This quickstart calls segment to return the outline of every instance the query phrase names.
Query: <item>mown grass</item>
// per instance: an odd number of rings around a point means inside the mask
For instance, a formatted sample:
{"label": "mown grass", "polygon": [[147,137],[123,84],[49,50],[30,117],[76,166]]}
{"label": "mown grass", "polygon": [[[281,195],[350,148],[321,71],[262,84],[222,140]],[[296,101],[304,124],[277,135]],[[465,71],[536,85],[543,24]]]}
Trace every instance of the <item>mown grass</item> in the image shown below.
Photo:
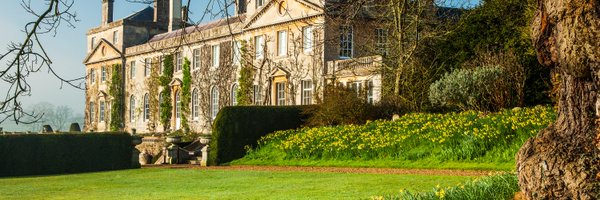
{"label": "mown grass", "polygon": [[440,114],[415,113],[406,115],[395,121],[378,121],[370,122],[364,125],[353,125],[312,128],[303,128],[296,130],[279,131],[264,137],[259,141],[259,147],[248,152],[247,156],[230,164],[237,165],[256,164],[273,165],[328,166],[394,167],[409,168],[475,169],[498,170],[513,170],[515,154],[525,141],[555,120],[555,114],[551,107],[543,106],[537,106],[530,108],[502,110],[496,113],[483,113],[472,111],[458,113]]}
{"label": "mown grass", "polygon": [[436,186],[432,191],[419,193],[412,191],[401,191],[398,195],[386,196],[375,196],[370,199],[416,200],[435,200],[439,199],[454,200],[505,200],[512,199],[519,190],[517,175],[507,173],[481,178],[477,178],[464,184],[459,184],[455,186],[451,187]]}
{"label": "mown grass", "polygon": [[421,192],[429,191],[437,185],[441,187],[452,186],[473,179],[473,177],[447,176],[401,175],[299,172],[240,171],[204,170],[170,169],[155,169],[143,169],[81,174],[0,179],[0,199],[367,199],[374,196],[398,194],[402,190]]}

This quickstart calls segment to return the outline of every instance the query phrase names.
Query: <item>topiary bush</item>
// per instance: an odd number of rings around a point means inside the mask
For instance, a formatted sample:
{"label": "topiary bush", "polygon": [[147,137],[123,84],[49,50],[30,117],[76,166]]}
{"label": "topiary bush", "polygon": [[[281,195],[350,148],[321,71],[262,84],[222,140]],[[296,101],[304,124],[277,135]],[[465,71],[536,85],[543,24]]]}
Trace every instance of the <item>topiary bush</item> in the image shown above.
{"label": "topiary bush", "polygon": [[294,129],[301,127],[305,122],[308,116],[304,110],[311,106],[236,106],[234,107],[224,107],[218,114],[213,125],[212,136],[210,146],[209,165],[216,165],[229,162],[242,157],[246,154],[245,148],[256,146],[257,142],[261,137],[273,132],[281,130]]}
{"label": "topiary bush", "polygon": [[471,69],[459,69],[455,70],[451,73],[447,74],[439,80],[431,84],[429,92],[429,99],[432,104],[437,106],[457,108],[463,110],[495,111],[499,110],[505,106],[502,100],[507,92],[504,86],[503,68],[495,66],[482,67]]}
{"label": "topiary bush", "polygon": [[44,134],[10,135],[0,135],[0,177],[13,176],[37,175],[73,173],[112,170],[136,168],[140,167],[132,164],[132,137],[124,133],[112,133],[110,134]]}

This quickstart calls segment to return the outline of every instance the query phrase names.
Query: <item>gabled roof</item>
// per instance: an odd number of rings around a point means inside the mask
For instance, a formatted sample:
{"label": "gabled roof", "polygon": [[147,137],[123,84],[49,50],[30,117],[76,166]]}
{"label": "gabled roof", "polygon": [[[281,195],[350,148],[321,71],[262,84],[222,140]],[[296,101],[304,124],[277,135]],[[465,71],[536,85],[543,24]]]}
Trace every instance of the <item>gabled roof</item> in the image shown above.
{"label": "gabled roof", "polygon": [[279,66],[276,66],[272,71],[270,74],[271,77],[276,76],[278,72],[282,72],[286,75],[284,76],[289,76],[290,74],[290,72],[284,68]]}
{"label": "gabled roof", "polygon": [[177,78],[174,78],[169,84],[169,86],[180,86],[182,83],[181,79]]}
{"label": "gabled roof", "polygon": [[135,21],[150,22],[154,21],[154,8],[149,6],[145,8],[128,16],[122,19],[130,21]]}
{"label": "gabled roof", "polygon": [[[246,22],[243,28],[247,28],[253,23],[262,15],[273,5],[280,2],[280,0],[271,0],[265,5],[261,7],[261,9],[256,12],[251,16],[249,18]],[[323,6],[321,6],[311,0],[295,0],[295,1],[308,7],[314,10],[321,12],[323,11]]]}
{"label": "gabled roof", "polygon": [[229,18],[221,19],[216,20],[200,24],[195,26],[191,26],[181,29],[176,30],[174,31],[156,35],[152,37],[149,41],[149,42],[153,42],[162,40],[181,36],[185,34],[189,34],[195,32],[207,30],[213,28],[227,25],[230,23],[243,22],[247,16],[243,15],[237,15],[239,16],[234,16]]}
{"label": "gabled roof", "polygon": [[111,43],[106,40],[107,39],[101,38],[100,41],[94,48],[86,57],[83,62],[85,64],[89,62],[89,61],[96,52],[99,51],[99,50],[103,43],[104,44],[105,44],[115,51],[120,55],[122,56],[122,52],[118,49]]}

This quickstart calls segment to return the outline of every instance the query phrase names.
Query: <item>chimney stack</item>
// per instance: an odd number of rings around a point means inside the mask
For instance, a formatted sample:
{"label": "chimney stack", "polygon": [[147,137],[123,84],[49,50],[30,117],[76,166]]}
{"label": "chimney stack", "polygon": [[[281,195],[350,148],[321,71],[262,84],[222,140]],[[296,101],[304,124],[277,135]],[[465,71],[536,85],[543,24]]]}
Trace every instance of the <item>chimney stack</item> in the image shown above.
{"label": "chimney stack", "polygon": [[181,12],[182,20],[182,24],[186,24],[188,20],[188,8],[187,6],[183,6],[181,11],[182,13]]}
{"label": "chimney stack", "polygon": [[113,16],[114,0],[102,0],[102,25],[105,25],[109,23],[113,22]]}
{"label": "chimney stack", "polygon": [[181,17],[182,11],[182,5],[181,0],[168,0],[170,1],[169,6],[169,22],[168,31],[170,32],[177,29],[181,28],[182,22],[182,15]]}
{"label": "chimney stack", "polygon": [[160,23],[164,23],[164,24],[168,23],[169,19],[169,0],[154,0],[154,22]]}

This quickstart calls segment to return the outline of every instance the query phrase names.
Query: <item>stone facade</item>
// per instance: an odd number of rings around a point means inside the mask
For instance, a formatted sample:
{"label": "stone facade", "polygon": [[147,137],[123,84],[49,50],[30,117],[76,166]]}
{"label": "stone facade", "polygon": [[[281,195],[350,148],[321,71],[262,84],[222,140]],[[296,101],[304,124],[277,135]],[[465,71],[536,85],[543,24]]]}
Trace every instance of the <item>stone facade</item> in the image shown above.
{"label": "stone facade", "polygon": [[[88,32],[88,55],[84,62],[88,73],[88,85],[86,93],[86,131],[107,131],[110,112],[110,104],[113,100],[108,92],[109,69],[114,64],[122,64],[125,94],[123,115],[125,120],[123,126],[125,130],[135,129],[140,133],[169,131],[158,121],[158,95],[164,88],[153,86],[156,78],[152,78],[152,72],[160,72],[162,58],[166,55],[174,55],[174,76],[170,86],[173,109],[170,126],[172,131],[182,128],[176,101],[180,93],[183,76],[181,66],[185,58],[191,62],[191,97],[188,120],[191,131],[208,134],[213,120],[220,107],[236,105],[235,96],[242,61],[255,69],[254,86],[254,105],[294,105],[315,104],[317,98],[322,97],[324,85],[331,80],[368,91],[370,102],[377,102],[381,95],[381,75],[376,71],[381,64],[381,56],[370,55],[360,47],[371,44],[375,26],[362,22],[347,25],[345,29],[328,16],[324,8],[328,1],[316,0],[265,0],[260,6],[256,0],[251,0],[242,5],[238,4],[237,15],[228,18],[175,30],[169,31],[168,24],[174,24],[169,17],[159,16],[168,13],[149,7],[124,19],[104,24]],[[340,35],[344,29],[349,36],[344,40],[351,45],[344,52]],[[165,5],[165,0],[156,0],[154,5]]]}

